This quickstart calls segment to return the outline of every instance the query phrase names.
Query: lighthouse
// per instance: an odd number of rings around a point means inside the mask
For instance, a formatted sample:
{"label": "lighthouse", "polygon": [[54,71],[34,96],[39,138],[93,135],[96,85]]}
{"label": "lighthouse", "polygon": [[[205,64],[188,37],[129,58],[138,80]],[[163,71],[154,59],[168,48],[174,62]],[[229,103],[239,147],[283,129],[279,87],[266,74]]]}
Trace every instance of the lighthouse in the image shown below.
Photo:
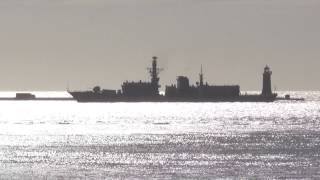
{"label": "lighthouse", "polygon": [[263,83],[262,96],[272,96],[271,82],[271,78],[272,72],[268,66],[266,65],[265,69],[264,67],[263,79]]}

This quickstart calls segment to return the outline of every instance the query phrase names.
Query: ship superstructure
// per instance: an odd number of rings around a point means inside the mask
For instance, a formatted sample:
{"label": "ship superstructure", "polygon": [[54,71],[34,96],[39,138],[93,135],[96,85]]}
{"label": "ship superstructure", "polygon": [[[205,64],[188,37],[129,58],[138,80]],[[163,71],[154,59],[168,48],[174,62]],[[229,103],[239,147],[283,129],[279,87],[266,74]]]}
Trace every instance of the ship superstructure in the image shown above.
{"label": "ship superstructure", "polygon": [[121,86],[121,90],[102,89],[98,86],[94,87],[92,91],[77,91],[69,92],[77,101],[82,102],[110,102],[143,101],[161,101],[164,97],[159,95],[159,90],[160,86],[159,83],[160,77],[159,79],[159,74],[162,69],[157,67],[157,58],[155,55],[152,59],[152,66],[148,70],[151,78],[149,82],[137,81],[139,82],[127,81],[123,82]]}
{"label": "ship superstructure", "polygon": [[158,68],[157,63],[157,57],[152,57],[152,66],[148,70],[150,77],[150,82],[145,82],[141,81],[135,82],[131,82],[127,81],[123,83],[120,90],[116,90],[102,89],[98,86],[94,87],[92,91],[76,91],[68,92],[79,102],[215,102],[219,101],[221,102],[225,101],[232,102],[268,102],[276,100],[277,94],[273,93],[271,89],[271,78],[272,72],[268,66],[264,67],[263,78],[263,88],[261,94],[249,95],[241,95],[239,85],[222,85],[224,86],[210,85],[204,82],[204,76],[202,66],[199,76],[199,81],[195,85],[191,85],[187,76],[178,76],[174,85],[166,86],[164,95],[159,95],[159,90],[160,86],[159,81],[159,74],[162,69]]}
{"label": "ship superstructure", "polygon": [[238,85],[220,86],[214,86],[210,85],[207,83],[204,84],[204,79],[203,81],[204,76],[203,74],[202,67],[201,66],[201,71],[199,75],[199,82],[196,83],[196,85],[191,85],[190,86],[188,77],[184,76],[178,76],[176,85],[166,86],[165,96],[169,98],[178,99],[189,99],[200,100],[229,99],[234,99],[240,96],[240,86]]}
{"label": "ship superstructure", "polygon": [[152,62],[152,67],[148,68],[151,78],[151,81],[149,82],[141,82],[143,81],[135,82],[129,82],[127,81],[122,84],[122,93],[119,93],[122,95],[126,97],[154,97],[159,96],[159,87],[160,89],[159,80],[160,80],[159,76],[158,76],[161,70],[161,69],[157,67],[157,57],[154,56]]}

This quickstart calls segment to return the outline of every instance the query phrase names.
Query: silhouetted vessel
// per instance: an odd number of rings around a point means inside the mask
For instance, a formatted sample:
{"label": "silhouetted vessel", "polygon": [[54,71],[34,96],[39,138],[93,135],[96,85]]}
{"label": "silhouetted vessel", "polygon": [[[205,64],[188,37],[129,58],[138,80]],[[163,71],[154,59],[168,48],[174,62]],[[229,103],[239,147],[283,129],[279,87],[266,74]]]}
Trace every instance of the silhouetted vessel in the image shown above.
{"label": "silhouetted vessel", "polygon": [[16,93],[16,99],[19,100],[32,100],[36,99],[36,96],[34,94],[28,93]]}
{"label": "silhouetted vessel", "polygon": [[74,98],[68,97],[35,97],[37,96],[31,93],[23,93],[19,92],[18,94],[17,92],[15,97],[0,97],[0,101],[32,101],[74,101]]}
{"label": "silhouetted vessel", "polygon": [[68,91],[78,102],[271,102],[278,99],[280,100],[284,99],[288,100],[288,98],[277,98],[277,94],[272,92],[271,83],[271,78],[272,72],[268,66],[265,67],[263,75],[263,88],[261,94],[251,95],[241,95],[239,85],[225,86],[213,86],[203,82],[203,77],[202,66],[201,68],[201,72],[199,76],[199,82],[195,85],[190,85],[188,77],[182,76],[178,76],[176,85],[166,86],[164,95],[159,95],[159,74],[161,70],[157,66],[157,57],[153,57],[152,67],[148,68],[151,78],[151,82],[129,82],[127,81],[122,84],[122,90],[116,90],[102,89],[98,86],[94,87],[92,91]]}

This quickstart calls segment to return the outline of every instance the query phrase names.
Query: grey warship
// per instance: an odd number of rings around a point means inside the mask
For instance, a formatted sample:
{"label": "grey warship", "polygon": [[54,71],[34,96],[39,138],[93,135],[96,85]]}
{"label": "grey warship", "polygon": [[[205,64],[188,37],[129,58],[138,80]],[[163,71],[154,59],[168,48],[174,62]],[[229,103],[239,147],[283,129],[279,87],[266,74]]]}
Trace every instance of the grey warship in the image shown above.
{"label": "grey warship", "polygon": [[148,70],[151,78],[150,82],[144,82],[140,81],[136,82],[131,82],[127,81],[122,84],[122,89],[118,90],[102,89],[98,86],[94,87],[92,91],[68,91],[73,98],[79,102],[271,102],[278,100],[290,99],[290,95],[285,98],[277,98],[277,94],[272,92],[271,83],[271,78],[272,72],[268,66],[264,67],[263,78],[263,86],[261,94],[242,95],[240,92],[240,86],[238,85],[219,86],[215,85],[214,86],[204,82],[204,77],[201,66],[201,72],[199,75],[199,81],[194,85],[190,85],[188,77],[184,76],[177,76],[177,83],[174,85],[166,86],[164,96],[158,92],[160,87],[159,82],[159,74],[162,69],[157,67],[157,57],[153,57],[152,61],[152,65]]}

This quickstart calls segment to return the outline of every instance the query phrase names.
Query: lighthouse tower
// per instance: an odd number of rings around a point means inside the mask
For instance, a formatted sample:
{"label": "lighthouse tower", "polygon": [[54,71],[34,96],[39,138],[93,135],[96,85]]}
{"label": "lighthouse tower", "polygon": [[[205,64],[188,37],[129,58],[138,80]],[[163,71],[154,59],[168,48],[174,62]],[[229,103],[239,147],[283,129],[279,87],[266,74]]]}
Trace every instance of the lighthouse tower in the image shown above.
{"label": "lighthouse tower", "polygon": [[272,72],[268,66],[266,65],[265,69],[264,67],[263,79],[263,83],[262,96],[272,96],[271,82],[271,78]]}
{"label": "lighthouse tower", "polygon": [[201,67],[201,71],[199,75],[200,85],[198,86],[203,87],[204,83],[203,85],[203,73],[202,64]]}

